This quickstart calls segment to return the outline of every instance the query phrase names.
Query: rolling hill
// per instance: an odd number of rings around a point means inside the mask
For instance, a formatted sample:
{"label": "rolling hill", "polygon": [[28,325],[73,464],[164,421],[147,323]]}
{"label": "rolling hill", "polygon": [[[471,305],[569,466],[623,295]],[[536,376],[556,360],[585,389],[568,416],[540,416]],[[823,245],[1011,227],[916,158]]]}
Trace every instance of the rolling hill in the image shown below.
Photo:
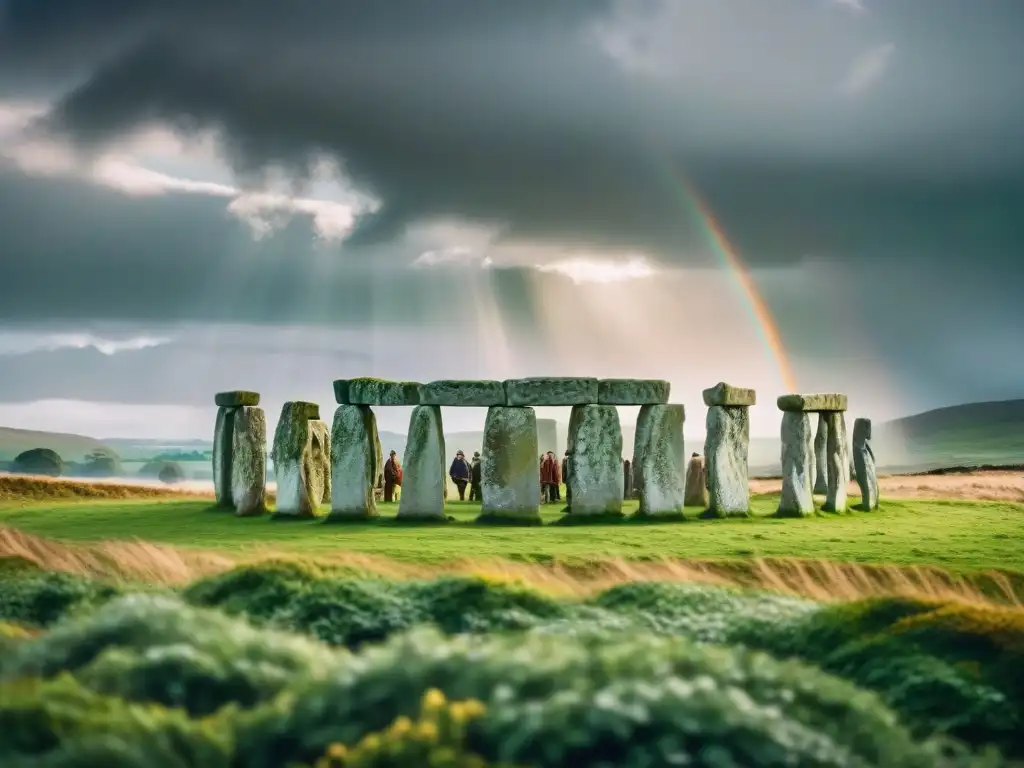
{"label": "rolling hill", "polygon": [[75,461],[82,461],[86,455],[94,450],[111,447],[97,439],[81,435],[28,430],[0,427],[0,462],[10,462],[21,452],[35,448],[45,448],[53,450],[66,460]]}

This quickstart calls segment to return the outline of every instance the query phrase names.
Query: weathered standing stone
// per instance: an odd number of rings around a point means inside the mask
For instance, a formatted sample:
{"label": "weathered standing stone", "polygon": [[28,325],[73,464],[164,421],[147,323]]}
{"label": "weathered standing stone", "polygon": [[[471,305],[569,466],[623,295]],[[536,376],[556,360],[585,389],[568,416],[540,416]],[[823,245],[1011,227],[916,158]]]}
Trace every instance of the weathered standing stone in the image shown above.
{"label": "weathered standing stone", "polygon": [[623,495],[622,438],[617,407],[606,405],[589,404],[576,406],[573,411],[571,442],[571,477],[572,491],[570,505],[572,515],[588,515],[621,514]]}
{"label": "weathered standing stone", "polygon": [[704,452],[706,463],[709,501],[708,514],[716,517],[747,516],[749,512],[748,450],[749,446],[749,412],[747,407],[712,406],[708,408],[705,448]]}
{"label": "weathered standing stone", "polygon": [[343,384],[346,380],[335,381],[335,395],[342,394],[347,389],[348,404],[378,406],[412,406],[420,404],[420,390],[421,386],[418,382],[394,381],[375,378],[358,378],[347,380],[347,386]]}
{"label": "weathered standing stone", "polygon": [[502,381],[478,380],[440,380],[421,385],[420,391],[420,403],[426,405],[435,405],[453,407],[487,407],[505,404],[505,393]]}
{"label": "weathered standing stone", "polygon": [[780,410],[784,411],[801,412],[846,411],[848,399],[845,394],[835,393],[819,393],[817,394],[789,394],[781,396],[777,399],[777,404]]}
{"label": "weathered standing stone", "polygon": [[537,430],[535,410],[529,407],[493,406],[488,409],[484,427],[481,463],[482,497],[481,519],[506,519],[539,522],[540,481],[537,466]]}
{"label": "weathered standing stone", "polygon": [[628,499],[632,498],[633,478],[632,462],[628,459],[624,459],[623,464],[624,484],[623,482],[624,499]]}
{"label": "weathered standing stone", "polygon": [[317,404],[302,402],[285,402],[275,433],[272,452],[277,489],[276,518],[299,518],[315,516],[324,494],[324,453],[326,449],[329,462],[329,446],[324,446],[322,432],[316,425],[319,410]]}
{"label": "weathered standing stone", "polygon": [[233,443],[234,421],[238,408],[221,406],[218,410],[215,427],[212,456],[214,488],[216,505],[222,507],[232,507],[231,486],[231,475]]}
{"label": "weathered standing stone", "polygon": [[350,405],[338,405],[333,420],[331,438],[331,510],[327,520],[363,519],[376,516],[377,512],[373,491],[379,468],[377,454],[379,441],[375,416],[370,406]]}
{"label": "weathered standing stone", "polygon": [[643,477],[644,451],[651,441],[651,433],[654,423],[655,414],[653,405],[646,405],[641,407],[638,413],[635,427],[632,463],[632,497],[637,498],[642,491]]}
{"label": "weathered standing stone", "polygon": [[662,380],[636,379],[607,379],[598,381],[598,403],[610,405],[635,405],[666,404],[669,398],[670,390],[670,382]]}
{"label": "weathered standing stone", "polygon": [[266,417],[263,409],[256,407],[241,407],[236,410],[234,417],[231,471],[231,496],[237,516],[257,516],[265,513],[265,500],[267,457]]}
{"label": "weathered standing stone", "polygon": [[844,413],[840,411],[824,412],[827,428],[827,436],[826,455],[828,477],[827,478],[827,494],[822,509],[831,512],[846,512],[850,462]]}
{"label": "weathered standing stone", "polygon": [[260,396],[258,392],[244,391],[229,391],[215,394],[215,404],[219,407],[233,407],[258,406],[260,401]]}
{"label": "weathered standing stone", "polygon": [[320,450],[314,453],[318,462],[315,464],[319,486],[321,490],[320,504],[330,504],[332,492],[331,461],[331,441],[330,428],[325,422],[318,420],[311,420],[311,428],[314,438],[314,447],[319,446]]}
{"label": "weathered standing stone", "polygon": [[684,481],[681,471],[681,459],[678,453],[682,448],[681,436],[685,417],[683,405],[651,405],[651,427],[648,434],[648,443],[642,452],[642,481],[639,510],[641,515],[654,516],[682,515],[684,502]]}
{"label": "weathered standing stone", "polygon": [[782,488],[777,515],[789,517],[800,517],[810,515],[814,513],[813,490],[813,481],[815,460],[813,438],[810,418],[807,412],[799,411],[783,411],[781,428],[781,440]]}
{"label": "weathered standing stone", "polygon": [[824,413],[819,413],[816,434],[814,440],[815,466],[815,475],[813,493],[823,495],[827,494],[828,490],[827,479],[828,473],[827,450],[827,440],[828,428]]}
{"label": "weathered standing stone", "polygon": [[705,510],[708,505],[707,483],[705,461],[703,456],[695,455],[689,459],[685,478],[684,507],[698,507]]}
{"label": "weathered standing stone", "polygon": [[506,404],[510,406],[572,406],[598,403],[598,380],[594,378],[565,378],[539,377],[508,380],[504,382]]}
{"label": "weathered standing stone", "polygon": [[861,492],[861,501],[860,508],[864,511],[871,511],[877,509],[879,505],[879,486],[877,478],[875,459],[871,445],[872,433],[871,419],[859,418],[854,421],[853,436],[853,458],[855,469],[855,476]]}
{"label": "weathered standing stone", "polygon": [[713,387],[703,390],[703,400],[705,405],[709,407],[717,406],[730,407],[748,407],[756,404],[756,392],[752,389],[735,387],[724,382],[720,382]]}
{"label": "weathered standing stone", "polygon": [[445,520],[444,507],[447,473],[445,447],[440,405],[419,405],[412,411],[404,457],[404,479],[397,517],[404,518]]}

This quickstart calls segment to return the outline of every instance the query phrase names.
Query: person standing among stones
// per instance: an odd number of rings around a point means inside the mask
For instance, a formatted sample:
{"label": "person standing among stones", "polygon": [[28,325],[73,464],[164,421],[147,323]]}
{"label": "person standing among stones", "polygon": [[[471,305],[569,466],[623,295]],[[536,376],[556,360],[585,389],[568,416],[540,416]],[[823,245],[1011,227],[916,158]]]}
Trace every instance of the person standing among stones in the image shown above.
{"label": "person standing among stones", "polygon": [[561,463],[561,474],[563,482],[566,484],[566,501],[567,505],[571,504],[571,479],[570,454],[568,450],[566,450]]}
{"label": "person standing among stones", "polygon": [[384,502],[391,503],[394,499],[395,488],[401,486],[402,482],[403,470],[397,456],[396,452],[392,450],[387,461],[384,466]]}
{"label": "person standing among stones", "polygon": [[540,472],[540,481],[545,493],[544,496],[548,502],[553,502],[560,499],[559,487],[561,480],[559,464],[553,452],[549,452],[542,457]]}
{"label": "person standing among stones", "polygon": [[482,468],[480,452],[475,451],[471,463],[471,477],[469,501],[482,501]]}
{"label": "person standing among stones", "polygon": [[449,470],[449,475],[456,487],[458,492],[460,501],[465,500],[465,489],[471,478],[471,472],[469,464],[466,462],[463,451],[458,450]]}
{"label": "person standing among stones", "polygon": [[697,453],[692,453],[685,476],[684,501],[684,506],[706,508],[708,501],[708,494],[705,462],[703,457]]}

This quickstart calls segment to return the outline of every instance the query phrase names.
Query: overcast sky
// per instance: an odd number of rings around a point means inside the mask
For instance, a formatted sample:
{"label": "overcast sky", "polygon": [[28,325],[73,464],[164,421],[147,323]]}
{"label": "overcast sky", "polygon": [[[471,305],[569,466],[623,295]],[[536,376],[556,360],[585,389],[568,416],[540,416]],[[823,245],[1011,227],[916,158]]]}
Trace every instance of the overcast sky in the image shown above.
{"label": "overcast sky", "polygon": [[[729,238],[776,322],[799,391],[847,391],[853,413],[881,420],[958,402],[1024,397],[1022,277],[1024,273],[1024,4],[1018,0],[522,0],[506,3],[475,0],[177,0],[0,0],[0,424],[102,436],[209,437],[215,390],[237,388],[260,390],[272,424],[285,399],[318,400],[329,418],[332,379],[368,375],[419,380],[547,375],[648,376],[671,379],[675,401],[688,405],[688,433],[704,433],[700,390],[721,380],[758,389],[752,433],[777,434],[775,397],[788,389],[781,363],[700,212],[710,210]],[[484,412],[445,410],[450,429],[479,427]],[[409,410],[380,411],[381,428],[404,432]]]}

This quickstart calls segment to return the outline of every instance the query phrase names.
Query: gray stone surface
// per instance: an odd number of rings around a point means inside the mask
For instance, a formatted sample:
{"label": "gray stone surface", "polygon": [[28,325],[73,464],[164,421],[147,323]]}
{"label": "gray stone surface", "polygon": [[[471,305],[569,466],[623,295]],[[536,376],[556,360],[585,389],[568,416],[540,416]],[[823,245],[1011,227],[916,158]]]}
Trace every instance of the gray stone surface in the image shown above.
{"label": "gray stone surface", "polygon": [[631,462],[632,466],[632,497],[639,497],[643,486],[644,451],[651,441],[651,433],[654,424],[655,414],[654,405],[646,405],[639,408],[634,433],[633,454]]}
{"label": "gray stone surface", "polygon": [[571,406],[598,403],[598,380],[594,378],[548,378],[530,378],[506,380],[504,386],[507,406]]}
{"label": "gray stone surface", "polygon": [[735,387],[724,382],[720,382],[713,387],[703,390],[703,400],[705,405],[709,407],[718,406],[736,407],[743,406],[752,406],[756,404],[756,392],[752,389]]}
{"label": "gray stone surface", "polygon": [[218,410],[215,426],[212,455],[213,476],[215,495],[215,504],[220,507],[234,507],[231,495],[231,476],[234,422],[234,418],[238,408],[221,406]]}
{"label": "gray stone surface", "polygon": [[828,475],[827,480],[828,489],[822,509],[831,512],[845,512],[847,508],[847,496],[849,479],[850,459],[844,413],[840,411],[824,412],[827,428],[826,462]]}
{"label": "gray stone surface", "polygon": [[284,403],[275,433],[272,450],[272,457],[277,488],[276,517],[316,517],[324,492],[324,454],[325,448],[316,419],[311,419],[309,415],[313,410],[310,403],[297,401]]}
{"label": "gray stone surface", "polygon": [[330,428],[325,422],[318,420],[311,420],[311,430],[313,435],[314,447],[319,446],[321,450],[314,455],[318,458],[317,471],[317,478],[321,492],[321,504],[330,504],[332,494],[331,449],[331,439]]}
{"label": "gray stone surface", "polygon": [[507,518],[521,520],[539,520],[540,481],[537,463],[538,452],[536,415],[533,407],[493,406],[488,409],[485,422],[481,455],[482,505],[481,516],[487,518]]}
{"label": "gray stone surface", "polygon": [[219,407],[231,407],[258,406],[260,401],[260,394],[256,392],[238,390],[240,391],[228,391],[215,394],[215,404]]}
{"label": "gray stone surface", "polygon": [[[356,378],[347,381],[348,399],[350,404],[378,406],[413,406],[420,404],[420,391],[421,385],[417,382],[387,380],[375,378]],[[336,382],[336,395],[339,388]]]}
{"label": "gray stone surface", "polygon": [[446,478],[447,471],[445,445],[440,406],[428,405],[418,405],[411,414],[407,442],[403,458],[404,468],[404,478],[397,517],[407,519],[445,519],[444,504],[447,483]]}
{"label": "gray stone surface", "polygon": [[236,515],[242,517],[262,515],[266,509],[267,438],[266,419],[263,409],[251,406],[238,408],[234,415],[231,475],[231,495]]}
{"label": "gray stone surface", "polygon": [[377,516],[377,510],[373,491],[378,472],[378,433],[375,415],[370,406],[350,405],[339,405],[334,414],[331,437],[331,509],[328,519],[362,519]]}
{"label": "gray stone surface", "polygon": [[453,407],[487,407],[505,404],[505,392],[503,382],[494,380],[440,380],[423,384],[420,390],[420,404]]}
{"label": "gray stone surface", "polygon": [[813,494],[825,495],[828,491],[827,479],[828,473],[827,448],[827,439],[828,429],[824,413],[818,413],[817,429],[814,440],[815,466],[815,472]]}
{"label": "gray stone surface", "polygon": [[801,517],[813,514],[814,510],[813,491],[813,482],[815,461],[814,450],[814,441],[810,416],[805,411],[784,411],[782,416],[781,431],[781,441],[782,489],[777,513],[781,516],[792,517]]}
{"label": "gray stone surface", "polygon": [[871,419],[859,418],[854,421],[853,436],[853,459],[856,480],[860,489],[861,495],[860,509],[868,512],[878,508],[880,498],[875,459],[871,445],[872,435]]}
{"label": "gray stone surface", "polygon": [[689,459],[685,476],[684,493],[684,507],[698,507],[705,510],[708,506],[708,499],[707,482],[705,461],[703,456],[694,456]]}
{"label": "gray stone surface", "polygon": [[704,453],[707,473],[709,502],[708,512],[712,515],[721,517],[736,516],[745,516],[749,514],[749,473],[748,460],[749,438],[749,412],[747,407],[710,406],[708,410]]}
{"label": "gray stone surface", "polygon": [[662,380],[640,379],[606,379],[598,381],[598,403],[613,405],[635,405],[664,404],[668,403],[670,392],[670,382]]}
{"label": "gray stone surface", "polygon": [[648,435],[648,443],[642,452],[642,480],[639,510],[640,514],[650,516],[682,515],[685,492],[684,479],[681,470],[682,463],[679,453],[682,449],[682,437],[685,415],[683,405],[649,405],[651,425]]}
{"label": "gray stone surface", "polygon": [[818,393],[816,394],[788,394],[781,396],[777,399],[778,408],[783,411],[802,412],[846,411],[848,399],[845,394],[835,393]]}
{"label": "gray stone surface", "polygon": [[[606,405],[590,404],[577,406],[573,410],[575,418],[570,459],[572,488],[570,506],[572,515],[621,514],[623,496],[622,436],[617,407]],[[534,458],[534,471],[536,472],[536,458]]]}

